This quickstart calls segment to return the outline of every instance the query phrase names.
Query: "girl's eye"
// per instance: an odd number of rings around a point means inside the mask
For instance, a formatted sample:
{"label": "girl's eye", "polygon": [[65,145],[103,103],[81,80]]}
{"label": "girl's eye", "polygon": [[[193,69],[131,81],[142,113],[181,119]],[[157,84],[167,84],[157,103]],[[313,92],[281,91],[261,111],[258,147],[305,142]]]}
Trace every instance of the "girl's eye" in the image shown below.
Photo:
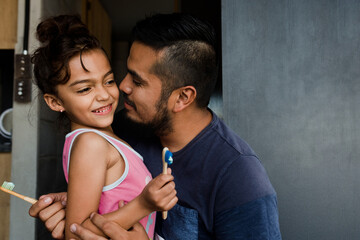
{"label": "girl's eye", "polygon": [[113,79],[108,81],[107,80],[106,85],[110,85],[115,84],[115,79],[114,81]]}
{"label": "girl's eye", "polygon": [[84,93],[89,91],[90,89],[88,86],[87,88],[83,88],[83,89],[77,91],[77,93]]}

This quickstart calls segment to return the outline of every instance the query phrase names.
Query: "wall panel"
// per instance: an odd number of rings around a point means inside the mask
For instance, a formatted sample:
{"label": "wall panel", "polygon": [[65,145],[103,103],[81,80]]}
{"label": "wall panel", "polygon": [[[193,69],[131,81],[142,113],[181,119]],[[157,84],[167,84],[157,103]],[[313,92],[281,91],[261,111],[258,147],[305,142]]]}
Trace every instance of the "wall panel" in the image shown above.
{"label": "wall panel", "polygon": [[355,0],[289,0],[271,1],[222,0],[223,91],[224,117],[227,123],[254,148],[262,161],[278,194],[280,217],[280,224],[284,239],[327,239],[358,239],[360,235],[360,206],[358,200],[360,196],[360,162],[359,158],[360,152],[360,80],[360,2]]}

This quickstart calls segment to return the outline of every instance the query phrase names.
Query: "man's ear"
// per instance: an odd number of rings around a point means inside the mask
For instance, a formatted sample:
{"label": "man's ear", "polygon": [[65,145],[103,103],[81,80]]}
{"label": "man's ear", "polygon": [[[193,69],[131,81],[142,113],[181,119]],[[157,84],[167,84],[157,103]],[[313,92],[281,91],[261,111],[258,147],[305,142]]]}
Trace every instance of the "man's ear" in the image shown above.
{"label": "man's ear", "polygon": [[175,95],[176,93],[175,98],[176,96],[173,110],[175,112],[179,112],[191,105],[194,102],[196,98],[197,93],[195,88],[192,86],[185,86],[174,91]]}
{"label": "man's ear", "polygon": [[54,95],[50,94],[44,94],[44,99],[47,104],[53,111],[62,112],[65,110],[62,104],[61,100]]}

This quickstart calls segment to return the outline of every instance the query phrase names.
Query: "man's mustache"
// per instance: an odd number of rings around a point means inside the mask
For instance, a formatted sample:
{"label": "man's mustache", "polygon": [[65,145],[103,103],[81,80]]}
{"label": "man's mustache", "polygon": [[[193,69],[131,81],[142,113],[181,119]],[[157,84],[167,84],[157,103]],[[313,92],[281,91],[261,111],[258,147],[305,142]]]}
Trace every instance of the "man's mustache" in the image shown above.
{"label": "man's mustache", "polygon": [[136,109],[136,106],[134,102],[130,100],[129,99],[127,94],[123,92],[122,91],[123,98],[125,103],[129,105],[135,109]]}

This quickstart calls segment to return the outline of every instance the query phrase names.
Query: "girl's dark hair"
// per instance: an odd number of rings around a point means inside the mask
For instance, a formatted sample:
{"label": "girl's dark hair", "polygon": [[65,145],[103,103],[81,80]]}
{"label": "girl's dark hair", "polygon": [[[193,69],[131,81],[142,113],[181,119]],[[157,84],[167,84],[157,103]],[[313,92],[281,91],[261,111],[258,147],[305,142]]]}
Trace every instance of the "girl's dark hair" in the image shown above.
{"label": "girl's dark hair", "polygon": [[36,84],[43,94],[46,93],[57,95],[56,86],[60,84],[64,84],[69,80],[70,76],[69,62],[72,57],[79,55],[81,63],[85,71],[87,71],[81,60],[82,53],[94,49],[102,49],[98,39],[91,34],[86,26],[77,15],[62,15],[48,18],[38,24],[36,31],[36,36],[42,45],[34,52],[31,59],[34,64],[34,70],[35,82]]}
{"label": "girl's dark hair", "polygon": [[152,71],[162,80],[162,100],[166,100],[174,89],[188,85],[195,86],[197,92],[196,102],[199,108],[207,106],[216,83],[218,71],[218,60],[216,54],[216,37],[214,28],[208,23],[188,14],[177,13],[171,14],[156,14],[138,22],[132,31],[133,41],[138,41],[150,47],[156,51],[164,51],[163,58],[153,65]]}

